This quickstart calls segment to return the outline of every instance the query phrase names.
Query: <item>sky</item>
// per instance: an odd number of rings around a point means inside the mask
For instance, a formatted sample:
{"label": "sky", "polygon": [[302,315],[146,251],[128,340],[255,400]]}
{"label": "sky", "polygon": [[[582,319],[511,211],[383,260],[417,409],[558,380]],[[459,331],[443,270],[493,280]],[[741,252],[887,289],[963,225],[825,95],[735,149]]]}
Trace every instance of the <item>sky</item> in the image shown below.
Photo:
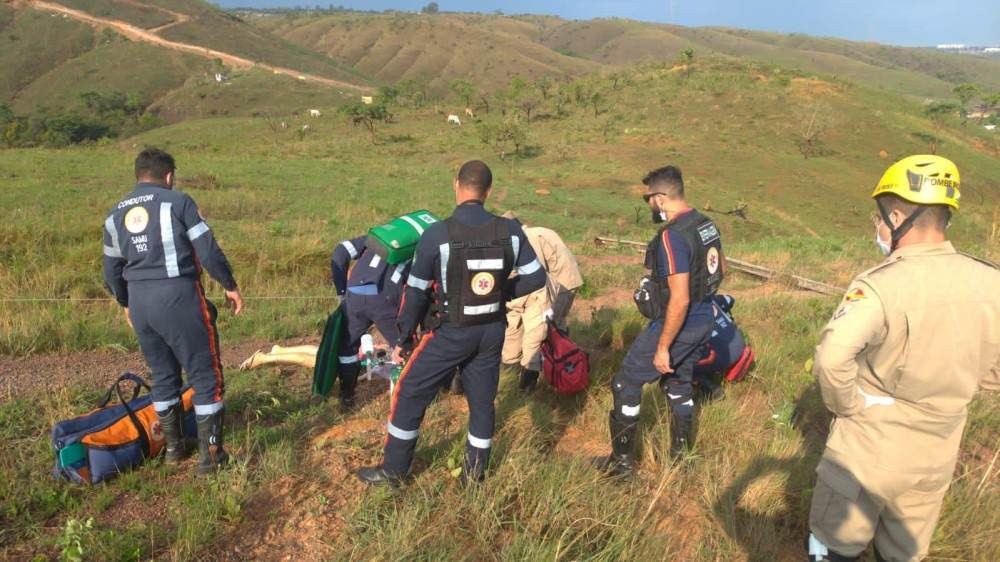
{"label": "sky", "polygon": [[[1000,0],[756,0],[441,0],[437,0],[442,11],[492,12],[499,9],[508,14],[524,13],[549,14],[575,19],[618,17],[691,26],[722,26],[782,32],[794,32],[908,46],[926,46],[944,43],[958,43],[970,45],[1000,45]],[[278,7],[343,5],[348,8],[379,11],[389,9],[417,11],[431,0],[214,0],[223,7]]]}

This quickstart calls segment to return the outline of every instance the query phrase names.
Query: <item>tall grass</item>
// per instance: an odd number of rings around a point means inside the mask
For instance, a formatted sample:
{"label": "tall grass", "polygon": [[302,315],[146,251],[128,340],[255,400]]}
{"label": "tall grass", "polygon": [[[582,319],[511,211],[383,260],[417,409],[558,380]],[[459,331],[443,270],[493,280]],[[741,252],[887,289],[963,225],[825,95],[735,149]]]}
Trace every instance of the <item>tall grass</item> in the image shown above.
{"label": "tall grass", "polygon": [[[326,531],[294,535],[304,549],[332,559],[587,560],[782,560],[798,558],[827,417],[805,364],[836,299],[790,293],[733,274],[724,288],[737,294],[736,317],[759,355],[748,380],[728,388],[727,400],[702,407],[697,449],[681,462],[671,462],[664,399],[652,385],[643,395],[640,476],[632,483],[605,482],[588,465],[589,457],[608,452],[609,382],[643,321],[626,303],[643,255],[632,250],[593,247],[597,234],[642,241],[653,232],[635,187],[645,170],[670,162],[685,169],[691,202],[724,210],[749,201],[749,221],[717,214],[728,254],[842,286],[879,258],[870,242],[868,186],[887,164],[876,156],[882,147],[897,155],[920,149],[907,133],[927,124],[909,102],[859,88],[829,100],[847,123],[825,142],[836,153],[804,162],[790,140],[787,108],[804,102],[778,81],[748,84],[739,76],[713,78],[709,73],[742,72],[713,62],[682,78],[654,65],[640,67],[611,101],[624,120],[614,143],[604,143],[600,122],[582,112],[532,125],[532,142],[544,149],[534,157],[500,161],[479,143],[472,128],[446,129],[431,111],[402,112],[385,132],[413,137],[413,142],[372,145],[348,124],[321,119],[304,139],[274,132],[258,119],[213,119],[160,128],[120,144],[63,150],[0,150],[0,297],[83,298],[101,296],[100,229],[106,212],[130,187],[129,169],[136,147],[152,143],[174,151],[180,165],[178,187],[193,194],[228,253],[247,297],[316,297],[290,300],[249,300],[244,317],[220,316],[223,341],[316,336],[334,302],[327,278],[329,253],[337,242],[401,212],[423,207],[447,216],[452,206],[451,175],[463,160],[483,156],[496,168],[492,210],[514,209],[529,223],[556,228],[580,258],[586,280],[572,332],[593,357],[592,386],[582,397],[559,398],[544,390],[529,398],[516,393],[513,373],[506,371],[498,400],[499,424],[494,458],[486,485],[466,490],[450,475],[464,447],[464,408],[458,399],[442,399],[429,409],[417,454],[418,472],[414,484],[397,495],[361,488],[349,471],[378,460],[387,405],[381,396],[349,418],[331,404],[309,405],[305,372],[289,377],[229,373],[227,408],[232,415],[228,435],[236,466],[217,478],[197,481],[153,462],[105,487],[75,488],[47,478],[53,458],[46,439],[52,422],[89,410],[99,390],[77,387],[0,402],[0,556],[54,558],[63,533],[79,534],[84,548],[95,559],[212,559],[261,528],[273,542],[287,538],[292,519],[331,522]],[[931,554],[938,559],[992,560],[1000,557],[993,537],[998,521],[996,398],[988,396],[972,408],[963,454]],[[114,304],[0,302],[0,355],[136,346]],[[960,247],[984,256],[995,252],[998,192],[971,188],[950,232]],[[970,186],[985,185],[1000,169],[996,160],[957,138],[948,148]],[[317,435],[369,422],[364,428],[317,444]],[[545,153],[569,134],[575,139],[572,154]],[[137,510],[141,517],[122,520],[124,508]],[[93,528],[68,523],[94,518]]]}

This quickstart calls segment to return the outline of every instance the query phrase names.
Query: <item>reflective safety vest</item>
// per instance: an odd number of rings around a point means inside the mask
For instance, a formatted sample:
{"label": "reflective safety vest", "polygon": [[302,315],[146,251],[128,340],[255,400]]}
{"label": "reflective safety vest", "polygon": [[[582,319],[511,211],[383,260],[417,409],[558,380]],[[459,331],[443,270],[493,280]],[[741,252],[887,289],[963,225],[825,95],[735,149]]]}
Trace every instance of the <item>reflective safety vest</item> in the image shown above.
{"label": "reflective safety vest", "polygon": [[658,262],[660,254],[659,245],[665,231],[669,230],[681,235],[686,240],[691,251],[691,257],[689,287],[690,301],[694,303],[700,302],[716,294],[723,279],[721,238],[717,226],[707,217],[695,210],[691,210],[660,229],[657,235],[647,247],[645,266],[653,272],[650,281],[654,283],[658,298],[665,304],[669,298],[669,290],[666,279],[660,278],[658,271],[664,268]]}
{"label": "reflective safety vest", "polygon": [[506,315],[504,285],[515,265],[516,259],[511,233],[506,220],[496,216],[492,221],[476,226],[467,225],[450,218],[445,220],[448,228],[449,243],[441,246],[441,260],[444,286],[437,288],[436,297],[437,303],[443,303],[444,315],[449,321],[459,326],[471,326],[504,321]]}

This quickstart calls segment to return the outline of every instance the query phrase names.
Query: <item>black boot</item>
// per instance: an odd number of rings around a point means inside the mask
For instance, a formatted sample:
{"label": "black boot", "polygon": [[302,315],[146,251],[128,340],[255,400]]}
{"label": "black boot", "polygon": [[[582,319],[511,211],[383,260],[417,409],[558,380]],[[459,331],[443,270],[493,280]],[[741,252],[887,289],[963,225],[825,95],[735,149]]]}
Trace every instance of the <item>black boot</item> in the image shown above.
{"label": "black boot", "polygon": [[471,483],[482,483],[485,479],[485,474],[491,452],[490,448],[483,449],[475,447],[467,443],[466,446],[463,464],[463,469],[460,476],[460,480],[463,486],[467,486]]}
{"label": "black boot", "polygon": [[224,408],[212,414],[196,416],[198,435],[199,463],[196,467],[196,473],[200,475],[211,474],[228,463],[229,457],[223,446],[223,430]]}
{"label": "black boot", "polygon": [[183,405],[178,402],[164,411],[156,411],[166,443],[164,459],[167,464],[177,464],[187,458],[189,454],[183,431]]}
{"label": "black boot", "polygon": [[356,390],[357,380],[360,373],[360,366],[356,364],[342,366],[340,374],[340,407],[345,412],[352,412],[356,407],[356,400],[355,396]]}
{"label": "black boot", "polygon": [[521,374],[519,384],[519,389],[524,392],[531,392],[535,388],[540,373],[536,370],[531,370],[524,368]]}
{"label": "black boot", "polygon": [[612,451],[611,455],[597,459],[595,463],[596,467],[610,476],[627,478],[632,476],[635,470],[634,445],[637,428],[637,421],[625,422],[618,420],[612,410],[609,414],[609,422],[612,445]]}
{"label": "black boot", "polygon": [[716,402],[724,399],[726,394],[724,388],[714,380],[703,379],[701,381],[701,391],[705,400],[709,402]]}
{"label": "black boot", "polygon": [[389,474],[384,470],[382,466],[377,466],[373,467],[367,467],[360,469],[357,473],[357,477],[363,482],[368,485],[375,486],[388,486],[394,488],[400,488],[403,482],[403,478]]}
{"label": "black boot", "polygon": [[692,413],[691,417],[682,417],[671,411],[670,435],[671,437],[670,456],[675,459],[682,456],[693,448],[696,430],[696,413]]}

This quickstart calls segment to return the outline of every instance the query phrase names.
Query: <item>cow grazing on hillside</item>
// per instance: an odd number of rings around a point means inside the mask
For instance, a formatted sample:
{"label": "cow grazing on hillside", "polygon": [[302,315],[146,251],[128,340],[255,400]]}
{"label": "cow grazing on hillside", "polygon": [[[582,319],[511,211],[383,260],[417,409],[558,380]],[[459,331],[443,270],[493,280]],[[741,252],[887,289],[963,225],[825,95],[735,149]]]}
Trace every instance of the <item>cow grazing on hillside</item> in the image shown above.
{"label": "cow grazing on hillside", "polygon": [[321,112],[317,109],[310,109],[309,112],[311,117],[312,117],[316,118],[321,117]]}
{"label": "cow grazing on hillside", "polygon": [[453,114],[449,114],[447,118],[447,123],[451,125],[461,126],[461,121],[458,115]]}

